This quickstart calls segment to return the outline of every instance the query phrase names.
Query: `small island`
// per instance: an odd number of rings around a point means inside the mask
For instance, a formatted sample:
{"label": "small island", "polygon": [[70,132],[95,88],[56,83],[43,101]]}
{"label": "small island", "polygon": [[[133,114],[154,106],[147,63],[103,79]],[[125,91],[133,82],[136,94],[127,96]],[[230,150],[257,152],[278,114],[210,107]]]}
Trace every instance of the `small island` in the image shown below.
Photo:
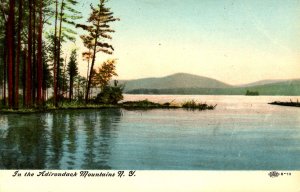
{"label": "small island", "polygon": [[295,102],[291,100],[289,102],[285,102],[275,101],[268,104],[275,105],[285,106],[296,107],[300,107],[300,102],[299,104],[298,100]]}
{"label": "small island", "polygon": [[253,91],[247,90],[246,95],[247,96],[258,96],[259,94],[259,92],[257,91]]}

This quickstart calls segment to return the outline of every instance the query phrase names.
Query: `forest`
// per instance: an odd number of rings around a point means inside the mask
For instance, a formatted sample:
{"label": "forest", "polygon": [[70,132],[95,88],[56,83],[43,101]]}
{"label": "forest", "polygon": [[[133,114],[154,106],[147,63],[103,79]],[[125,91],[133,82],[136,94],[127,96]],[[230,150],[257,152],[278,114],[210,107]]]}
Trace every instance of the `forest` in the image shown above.
{"label": "forest", "polygon": [[[117,75],[115,66],[116,59],[105,60],[96,70],[96,57],[100,57],[100,54],[113,54],[114,48],[111,44],[112,35],[115,31],[111,28],[111,23],[119,20],[107,5],[107,0],[101,0],[95,5],[90,4],[90,10],[85,10],[89,15],[86,21],[82,22],[83,17],[81,12],[77,10],[79,1],[75,0],[1,0],[0,31],[0,76],[1,108],[16,110],[24,108],[42,108],[49,107],[58,108],[65,102],[77,102],[85,105],[92,102],[105,103],[115,103],[122,98],[122,87],[118,85],[117,81],[112,85],[110,85],[111,78]],[[79,36],[84,45],[84,51],[79,53],[78,49],[68,50],[64,50],[63,45],[68,42],[75,42]],[[85,77],[79,74],[77,58],[80,53],[88,66]],[[92,96],[91,91],[95,88],[100,91],[97,97]],[[70,55],[67,59],[65,55]]]}

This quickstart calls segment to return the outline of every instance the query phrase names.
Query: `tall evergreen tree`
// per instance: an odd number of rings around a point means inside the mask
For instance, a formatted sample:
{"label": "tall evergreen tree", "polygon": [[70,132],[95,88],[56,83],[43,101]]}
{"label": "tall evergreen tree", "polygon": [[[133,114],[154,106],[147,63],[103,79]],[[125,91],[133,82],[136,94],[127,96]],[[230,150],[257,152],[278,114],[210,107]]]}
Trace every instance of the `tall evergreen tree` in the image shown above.
{"label": "tall evergreen tree", "polygon": [[55,46],[54,50],[55,58],[54,62],[56,63],[55,69],[55,73],[56,77],[54,75],[54,78],[56,78],[55,82],[54,89],[57,89],[54,92],[55,96],[54,97],[55,106],[58,106],[58,99],[57,95],[59,91],[58,89],[59,85],[58,86],[59,80],[58,82],[59,77],[58,76],[60,73],[60,62],[56,62],[60,60],[61,52],[61,45],[64,37],[69,40],[75,41],[74,40],[76,39],[72,36],[76,34],[76,32],[70,28],[64,27],[63,26],[64,22],[65,23],[71,26],[75,26],[76,25],[74,21],[78,19],[82,18],[79,11],[75,10],[73,7],[77,5],[79,3],[75,0],[62,0],[60,4],[60,9],[58,14],[57,3],[56,6],[56,24],[59,18],[59,27],[55,26],[56,30],[58,27],[58,32],[55,31]]}
{"label": "tall evergreen tree", "polygon": [[26,77],[26,95],[25,104],[27,107],[31,107],[32,103],[32,43],[32,29],[33,31],[32,24],[32,4],[32,0],[29,0],[28,3],[29,10],[28,25],[28,31],[27,54],[27,58]]}
{"label": "tall evergreen tree", "polygon": [[14,108],[15,106],[15,94],[14,90],[15,74],[14,75],[15,69],[15,51],[14,53],[15,47],[15,38],[14,40],[15,32],[14,28],[15,24],[15,0],[10,0],[9,3],[9,13],[8,18],[7,33],[7,37],[8,57],[8,80],[9,106],[10,108]]}
{"label": "tall evergreen tree", "polygon": [[16,59],[15,78],[16,76],[15,85],[15,107],[18,108],[19,106],[19,69],[21,61],[21,35],[22,27],[23,20],[22,22],[23,16],[23,0],[19,0],[18,7],[18,21],[17,42]]}
{"label": "tall evergreen tree", "polygon": [[6,104],[6,82],[7,72],[6,68],[7,60],[6,61],[7,55],[6,41],[7,31],[7,12],[8,12],[4,3],[1,3],[0,8],[1,12],[0,23],[0,40],[1,52],[0,71],[1,72],[0,76],[1,80],[0,78],[1,83],[0,84],[2,87],[2,105],[5,106]]}
{"label": "tall evergreen tree", "polygon": [[49,50],[49,48],[45,42],[44,41],[42,45],[43,47],[42,51],[43,69],[43,86],[43,101],[46,101],[48,96],[48,91],[47,91],[51,86],[53,79],[53,77],[50,70],[50,67],[49,62],[50,64],[49,58],[47,54],[47,53]]}
{"label": "tall evergreen tree", "polygon": [[58,94],[57,77],[57,65],[58,61],[56,60],[57,50],[57,30],[58,12],[58,0],[55,0],[55,22],[54,24],[55,26],[53,40],[54,47],[53,48],[53,87],[54,91],[53,96],[54,105],[57,106],[58,104],[58,97],[57,99]]}
{"label": "tall evergreen tree", "polygon": [[85,98],[86,103],[88,102],[90,87],[91,89],[92,75],[93,70],[95,62],[97,52],[102,52],[107,54],[111,54],[114,50],[113,46],[108,43],[103,41],[105,39],[111,39],[113,38],[109,35],[115,31],[113,30],[112,30],[108,24],[115,21],[119,20],[120,19],[114,17],[113,14],[110,9],[105,6],[107,0],[100,0],[100,2],[95,9],[91,4],[91,6],[92,12],[88,18],[88,22],[92,24],[88,25],[80,24],[76,26],[79,27],[87,31],[89,34],[85,36],[87,40],[87,44],[93,48],[92,53],[92,61],[90,69],[90,74],[88,80],[86,93]]}
{"label": "tall evergreen tree", "polygon": [[74,50],[72,50],[70,58],[68,64],[67,69],[69,77],[69,100],[71,101],[73,98],[73,91],[74,79],[78,74],[78,69],[77,64],[78,66],[77,59],[77,52],[75,48]]}
{"label": "tall evergreen tree", "polygon": [[39,5],[39,16],[38,33],[38,37],[37,44],[38,42],[37,58],[38,56],[37,63],[37,74],[38,72],[37,79],[37,101],[38,105],[41,105],[43,101],[43,96],[42,98],[43,90],[43,69],[42,50],[42,40],[43,22],[43,0],[40,0]]}
{"label": "tall evergreen tree", "polygon": [[[43,67],[45,67],[42,41],[43,41],[44,25],[54,15],[51,7],[52,7],[54,0],[1,0],[0,7],[0,42],[2,50],[0,62],[1,72],[0,79],[3,90],[3,98],[6,98],[6,84],[8,87],[8,103],[10,108],[19,108],[19,102],[18,104],[19,87],[23,88],[23,105],[30,107],[43,102],[44,82],[47,78],[43,78],[44,71]],[[22,70],[22,74],[18,72]]]}

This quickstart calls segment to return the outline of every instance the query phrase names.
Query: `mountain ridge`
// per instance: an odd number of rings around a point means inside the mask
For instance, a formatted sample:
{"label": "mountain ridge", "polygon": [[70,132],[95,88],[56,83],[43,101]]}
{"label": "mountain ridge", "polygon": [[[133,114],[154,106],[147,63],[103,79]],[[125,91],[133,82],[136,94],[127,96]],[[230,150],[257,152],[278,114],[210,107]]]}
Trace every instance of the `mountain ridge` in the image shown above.
{"label": "mountain ridge", "polygon": [[236,85],[238,87],[245,87],[256,86],[270,84],[276,83],[289,82],[300,80],[300,79],[264,79],[266,80],[261,80],[249,83]]}
{"label": "mountain ridge", "polygon": [[209,88],[226,88],[233,87],[232,85],[225,83],[215,79],[196,75],[185,73],[176,73],[174,74],[162,77],[153,77],[145,78],[130,80],[120,80],[120,84],[125,84],[125,91],[127,91],[135,89],[154,89],[152,88],[159,89],[163,89],[168,88],[170,89],[175,88],[204,88],[202,87]]}
{"label": "mountain ridge", "polygon": [[231,85],[215,79],[186,73],[177,73],[162,77],[153,77],[130,80],[120,80],[119,83],[125,85],[124,91],[125,93],[140,94],[207,94],[215,94],[244,95],[248,89],[252,91],[259,91],[260,95],[300,95],[300,79],[291,79],[283,80],[277,79],[273,80],[271,79],[258,81],[251,83],[240,85]]}

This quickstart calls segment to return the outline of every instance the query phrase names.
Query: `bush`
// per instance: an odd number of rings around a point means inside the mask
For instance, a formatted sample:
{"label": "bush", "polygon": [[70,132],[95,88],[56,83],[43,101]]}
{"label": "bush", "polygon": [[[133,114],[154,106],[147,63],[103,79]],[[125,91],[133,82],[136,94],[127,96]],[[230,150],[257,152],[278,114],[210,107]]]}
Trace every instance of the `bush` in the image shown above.
{"label": "bush", "polygon": [[212,106],[214,105],[208,105],[205,103],[199,103],[194,100],[190,100],[192,101],[187,101],[182,104],[182,108],[194,110],[194,109],[205,110],[212,110],[218,105]]}
{"label": "bush", "polygon": [[112,86],[108,86],[107,84],[96,97],[94,101],[97,104],[116,104],[123,99],[123,94],[122,96],[123,88],[122,86],[116,86],[118,85]]}

